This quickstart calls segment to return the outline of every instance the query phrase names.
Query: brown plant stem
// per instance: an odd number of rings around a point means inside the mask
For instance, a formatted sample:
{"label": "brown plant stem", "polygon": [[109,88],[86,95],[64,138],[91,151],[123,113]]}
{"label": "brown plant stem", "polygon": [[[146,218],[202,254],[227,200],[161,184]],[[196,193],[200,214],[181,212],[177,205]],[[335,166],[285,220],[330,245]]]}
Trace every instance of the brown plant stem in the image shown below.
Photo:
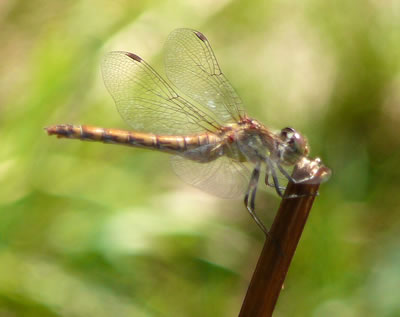
{"label": "brown plant stem", "polygon": [[289,183],[286,189],[284,197],[296,197],[294,198],[283,198],[276,216],[270,230],[270,234],[265,243],[256,267],[240,312],[239,317],[263,317],[272,316],[277,301],[292,259],[302,233],[314,200],[317,194],[319,184],[299,184]]}

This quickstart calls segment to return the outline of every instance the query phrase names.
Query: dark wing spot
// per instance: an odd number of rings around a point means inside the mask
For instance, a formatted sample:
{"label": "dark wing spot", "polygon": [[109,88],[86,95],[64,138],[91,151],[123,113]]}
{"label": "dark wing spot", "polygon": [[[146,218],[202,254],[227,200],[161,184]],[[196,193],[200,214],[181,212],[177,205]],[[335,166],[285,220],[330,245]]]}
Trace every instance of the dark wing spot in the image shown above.
{"label": "dark wing spot", "polygon": [[142,60],[142,58],[135,54],[128,52],[126,52],[125,55],[129,57],[138,62],[141,62]]}
{"label": "dark wing spot", "polygon": [[207,40],[207,38],[200,32],[196,31],[194,32],[198,38],[204,42],[208,41]]}

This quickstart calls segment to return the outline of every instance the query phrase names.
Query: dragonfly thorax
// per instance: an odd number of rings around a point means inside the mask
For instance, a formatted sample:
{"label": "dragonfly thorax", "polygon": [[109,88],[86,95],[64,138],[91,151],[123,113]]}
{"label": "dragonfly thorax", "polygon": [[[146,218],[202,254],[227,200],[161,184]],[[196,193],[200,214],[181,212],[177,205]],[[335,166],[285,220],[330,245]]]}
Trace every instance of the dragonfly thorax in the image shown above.
{"label": "dragonfly thorax", "polygon": [[[225,135],[229,142],[228,147],[232,152],[232,148],[236,148],[235,155],[239,155],[241,161],[246,161],[254,163],[265,161],[266,157],[277,152],[275,149],[275,138],[272,132],[260,123],[258,121],[248,118],[246,118],[234,126],[232,126],[230,131],[228,131]],[[229,149],[226,153],[230,156]]]}

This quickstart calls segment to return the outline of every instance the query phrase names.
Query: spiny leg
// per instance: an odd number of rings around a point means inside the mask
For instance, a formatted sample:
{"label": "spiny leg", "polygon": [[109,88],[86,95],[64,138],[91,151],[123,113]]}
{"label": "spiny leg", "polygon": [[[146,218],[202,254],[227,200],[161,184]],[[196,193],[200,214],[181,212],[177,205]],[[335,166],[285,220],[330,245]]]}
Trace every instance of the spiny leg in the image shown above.
{"label": "spiny leg", "polygon": [[270,187],[274,187],[274,184],[269,182],[270,170],[270,168],[268,164],[266,164],[266,171],[265,180],[265,184]]}
{"label": "spiny leg", "polygon": [[314,176],[307,176],[301,179],[295,179],[289,175],[287,171],[278,163],[276,164],[278,167],[278,168],[280,171],[289,181],[298,184],[296,183],[301,183],[306,182],[314,178],[312,177]]}
{"label": "spiny leg", "polygon": [[297,183],[298,181],[296,180],[288,174],[288,172],[278,163],[276,164],[279,170],[290,182]]}
{"label": "spiny leg", "polygon": [[266,157],[266,163],[268,167],[269,165],[269,170],[271,174],[273,181],[275,189],[277,193],[280,197],[283,197],[283,193],[280,185],[279,184],[279,183],[275,168],[272,161],[269,157]]}
{"label": "spiny leg", "polygon": [[[312,176],[304,177],[303,179],[299,180],[297,180],[290,176],[286,170],[278,163],[276,164],[281,173],[291,182],[296,184],[308,181],[308,180],[312,179]],[[309,196],[307,195],[292,195],[285,197],[286,198],[295,198]],[[314,195],[314,196],[318,196],[319,194],[317,191]]]}
{"label": "spiny leg", "polygon": [[[261,230],[267,235],[265,236],[269,236],[268,230],[266,228],[256,214],[255,209],[255,200],[258,182],[260,174],[260,168],[261,164],[257,163],[252,173],[247,191],[244,200],[245,205],[248,211]],[[250,197],[250,202],[249,199],[249,195]]]}
{"label": "spiny leg", "polygon": [[[269,178],[271,175],[270,169],[267,163],[266,165],[266,171],[265,180],[265,184],[270,187],[274,187],[275,189],[275,185],[272,181],[272,183],[270,183]],[[284,186],[279,186],[279,188],[283,191],[287,188]]]}

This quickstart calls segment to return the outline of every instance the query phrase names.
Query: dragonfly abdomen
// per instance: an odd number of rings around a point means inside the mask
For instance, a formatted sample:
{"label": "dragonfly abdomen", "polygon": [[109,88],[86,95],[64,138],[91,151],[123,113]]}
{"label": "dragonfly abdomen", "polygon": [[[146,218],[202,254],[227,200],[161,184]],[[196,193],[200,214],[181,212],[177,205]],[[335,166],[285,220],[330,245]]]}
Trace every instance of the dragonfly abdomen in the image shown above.
{"label": "dragonfly abdomen", "polygon": [[109,129],[98,127],[83,125],[77,125],[64,124],[47,127],[46,129],[49,135],[55,135],[60,138],[64,138],[77,139],[87,141],[96,141],[105,143],[118,144],[136,147],[142,147],[172,153],[182,153],[188,150],[194,149],[207,144],[214,144],[219,141],[219,137],[214,134],[205,133],[186,136],[168,135],[158,135],[133,131],[114,129]]}

